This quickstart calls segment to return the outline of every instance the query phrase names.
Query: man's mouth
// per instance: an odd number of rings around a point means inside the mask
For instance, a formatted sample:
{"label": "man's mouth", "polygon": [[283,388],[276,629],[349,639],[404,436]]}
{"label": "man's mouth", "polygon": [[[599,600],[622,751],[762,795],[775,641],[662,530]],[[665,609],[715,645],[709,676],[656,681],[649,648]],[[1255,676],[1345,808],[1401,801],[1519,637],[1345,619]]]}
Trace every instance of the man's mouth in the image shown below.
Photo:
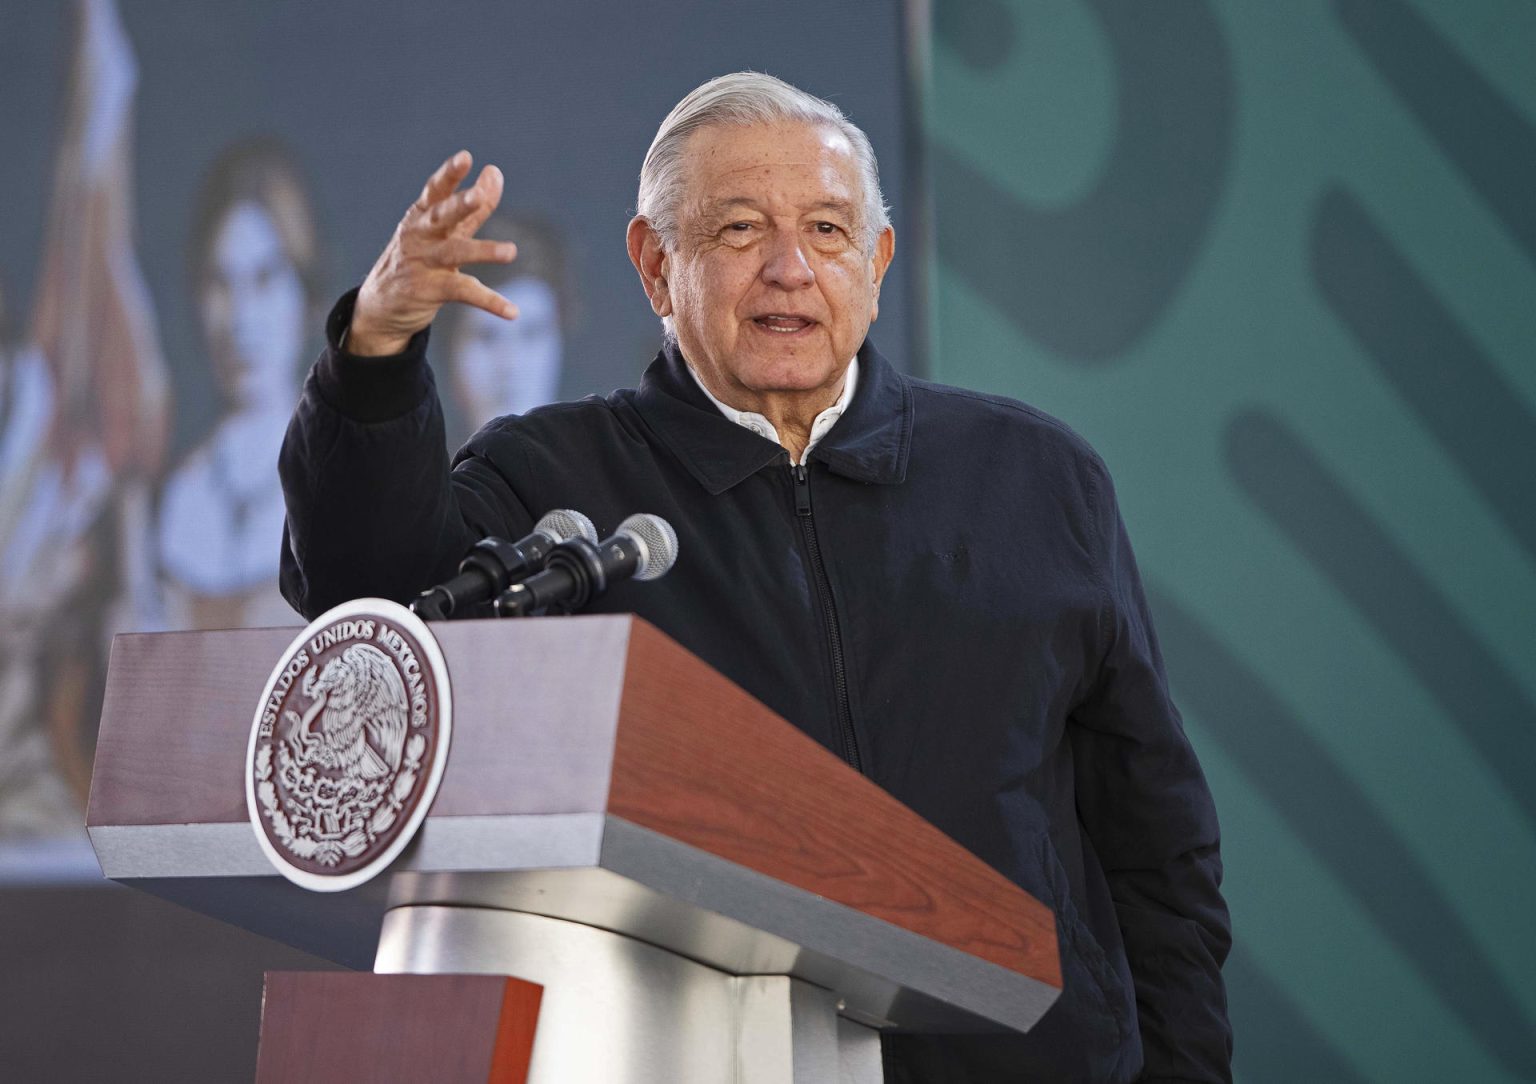
{"label": "man's mouth", "polygon": [[799,316],[780,314],[770,314],[754,318],[752,322],[765,330],[775,333],[788,335],[806,330],[814,325],[815,321]]}

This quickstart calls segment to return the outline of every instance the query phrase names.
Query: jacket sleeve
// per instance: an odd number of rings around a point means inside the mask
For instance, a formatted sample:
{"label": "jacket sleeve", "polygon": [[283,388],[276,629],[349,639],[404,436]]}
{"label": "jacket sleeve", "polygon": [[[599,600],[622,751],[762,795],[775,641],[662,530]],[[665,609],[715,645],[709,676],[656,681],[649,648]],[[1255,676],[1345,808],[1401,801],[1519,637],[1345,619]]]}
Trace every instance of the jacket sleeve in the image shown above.
{"label": "jacket sleeve", "polygon": [[1144,1056],[1143,1081],[1227,1082],[1231,1079],[1231,1034],[1220,968],[1230,948],[1230,921],[1220,889],[1222,873],[1217,820],[1211,795],[1172,700],[1136,565],[1107,472],[1095,457],[1090,491],[1096,506],[1104,593],[1098,639],[1102,654],[1096,680],[1072,727],[1078,813],[1107,876],[1134,983]]}
{"label": "jacket sleeve", "polygon": [[417,334],[402,354],[383,358],[357,358],[341,347],[356,298],[355,289],[342,297],[327,319],[327,346],[311,370],[278,459],[287,510],[279,575],[283,595],[307,619],[347,599],[372,595],[405,602],[430,585],[449,578],[471,544],[489,534],[515,538],[529,517],[507,477],[482,459],[467,459],[450,473],[442,411],[426,356],[428,331]]}

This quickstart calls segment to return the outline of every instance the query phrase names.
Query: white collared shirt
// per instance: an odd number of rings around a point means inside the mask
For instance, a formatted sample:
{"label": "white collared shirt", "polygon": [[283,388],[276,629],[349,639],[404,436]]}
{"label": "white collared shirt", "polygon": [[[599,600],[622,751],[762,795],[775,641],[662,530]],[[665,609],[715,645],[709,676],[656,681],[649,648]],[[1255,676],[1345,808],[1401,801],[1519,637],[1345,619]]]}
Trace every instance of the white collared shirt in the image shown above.
{"label": "white collared shirt", "polygon": [[[858,376],[858,362],[856,356],[850,363],[845,375],[844,387],[837,401],[817,415],[813,422],[806,447],[796,465],[803,465],[814,448],[846,410],[853,396]],[[705,395],[726,418],[782,446],[783,442],[771,422],[760,413],[740,411],[717,399],[704,384],[690,364],[688,371]]]}

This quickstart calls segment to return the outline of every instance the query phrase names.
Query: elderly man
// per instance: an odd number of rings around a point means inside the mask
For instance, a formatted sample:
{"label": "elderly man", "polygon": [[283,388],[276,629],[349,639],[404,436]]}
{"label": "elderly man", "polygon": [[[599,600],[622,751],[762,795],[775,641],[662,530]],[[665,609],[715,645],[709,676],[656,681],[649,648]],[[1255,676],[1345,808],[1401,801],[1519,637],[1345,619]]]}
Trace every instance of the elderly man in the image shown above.
{"label": "elderly man", "polygon": [[481,536],[521,537],[548,508],[579,507],[606,530],[636,508],[663,514],[679,529],[683,559],[665,581],[617,585],[596,608],[640,613],[1051,907],[1058,917],[1065,990],[1030,1036],[1013,1038],[886,1037],[887,1078],[901,1082],[1229,1080],[1230,1038],[1219,968],[1229,946],[1215,811],[1171,700],[1132,556],[1103,463],[1068,427],[1019,402],[913,380],[892,369],[866,337],[895,247],[868,139],[833,106],[767,76],[745,73],[717,78],[689,94],[664,121],[645,160],[627,250],[667,338],[638,387],[491,422],[448,465],[439,404],[425,357],[428,324],[450,300],[515,317],[503,297],[458,270],[464,263],[513,260],[514,247],[473,236],[500,199],[502,175],[489,165],[468,188],[469,155],[456,154],[429,180],[360,290],[338,303],[281,456],[289,510],[283,588],[308,616],[355,595],[406,598],[449,575],[465,550]]}

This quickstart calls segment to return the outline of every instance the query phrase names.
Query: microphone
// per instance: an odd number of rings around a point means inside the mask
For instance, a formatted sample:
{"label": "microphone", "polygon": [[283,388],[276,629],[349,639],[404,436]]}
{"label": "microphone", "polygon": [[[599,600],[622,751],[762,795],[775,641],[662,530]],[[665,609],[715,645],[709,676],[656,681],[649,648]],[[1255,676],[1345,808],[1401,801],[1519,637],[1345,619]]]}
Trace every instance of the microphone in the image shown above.
{"label": "microphone", "polygon": [[606,590],[609,583],[625,579],[652,580],[664,575],[675,563],[678,550],[677,536],[671,525],[659,516],[641,513],[626,518],[611,537],[596,545],[585,539],[571,539],[551,549],[545,569],[505,589],[495,601],[495,611],[499,617],[523,617],[551,608],[565,614],[579,609]]}
{"label": "microphone", "polygon": [[514,543],[495,537],[487,537],[476,544],[459,565],[459,575],[424,592],[409,604],[412,611],[427,620],[445,620],[462,610],[477,603],[490,601],[510,583],[540,570],[554,547],[566,541],[579,540],[591,544],[596,542],[597,533],[590,519],[580,512],[568,509],[557,509],[543,516],[528,536]]}

